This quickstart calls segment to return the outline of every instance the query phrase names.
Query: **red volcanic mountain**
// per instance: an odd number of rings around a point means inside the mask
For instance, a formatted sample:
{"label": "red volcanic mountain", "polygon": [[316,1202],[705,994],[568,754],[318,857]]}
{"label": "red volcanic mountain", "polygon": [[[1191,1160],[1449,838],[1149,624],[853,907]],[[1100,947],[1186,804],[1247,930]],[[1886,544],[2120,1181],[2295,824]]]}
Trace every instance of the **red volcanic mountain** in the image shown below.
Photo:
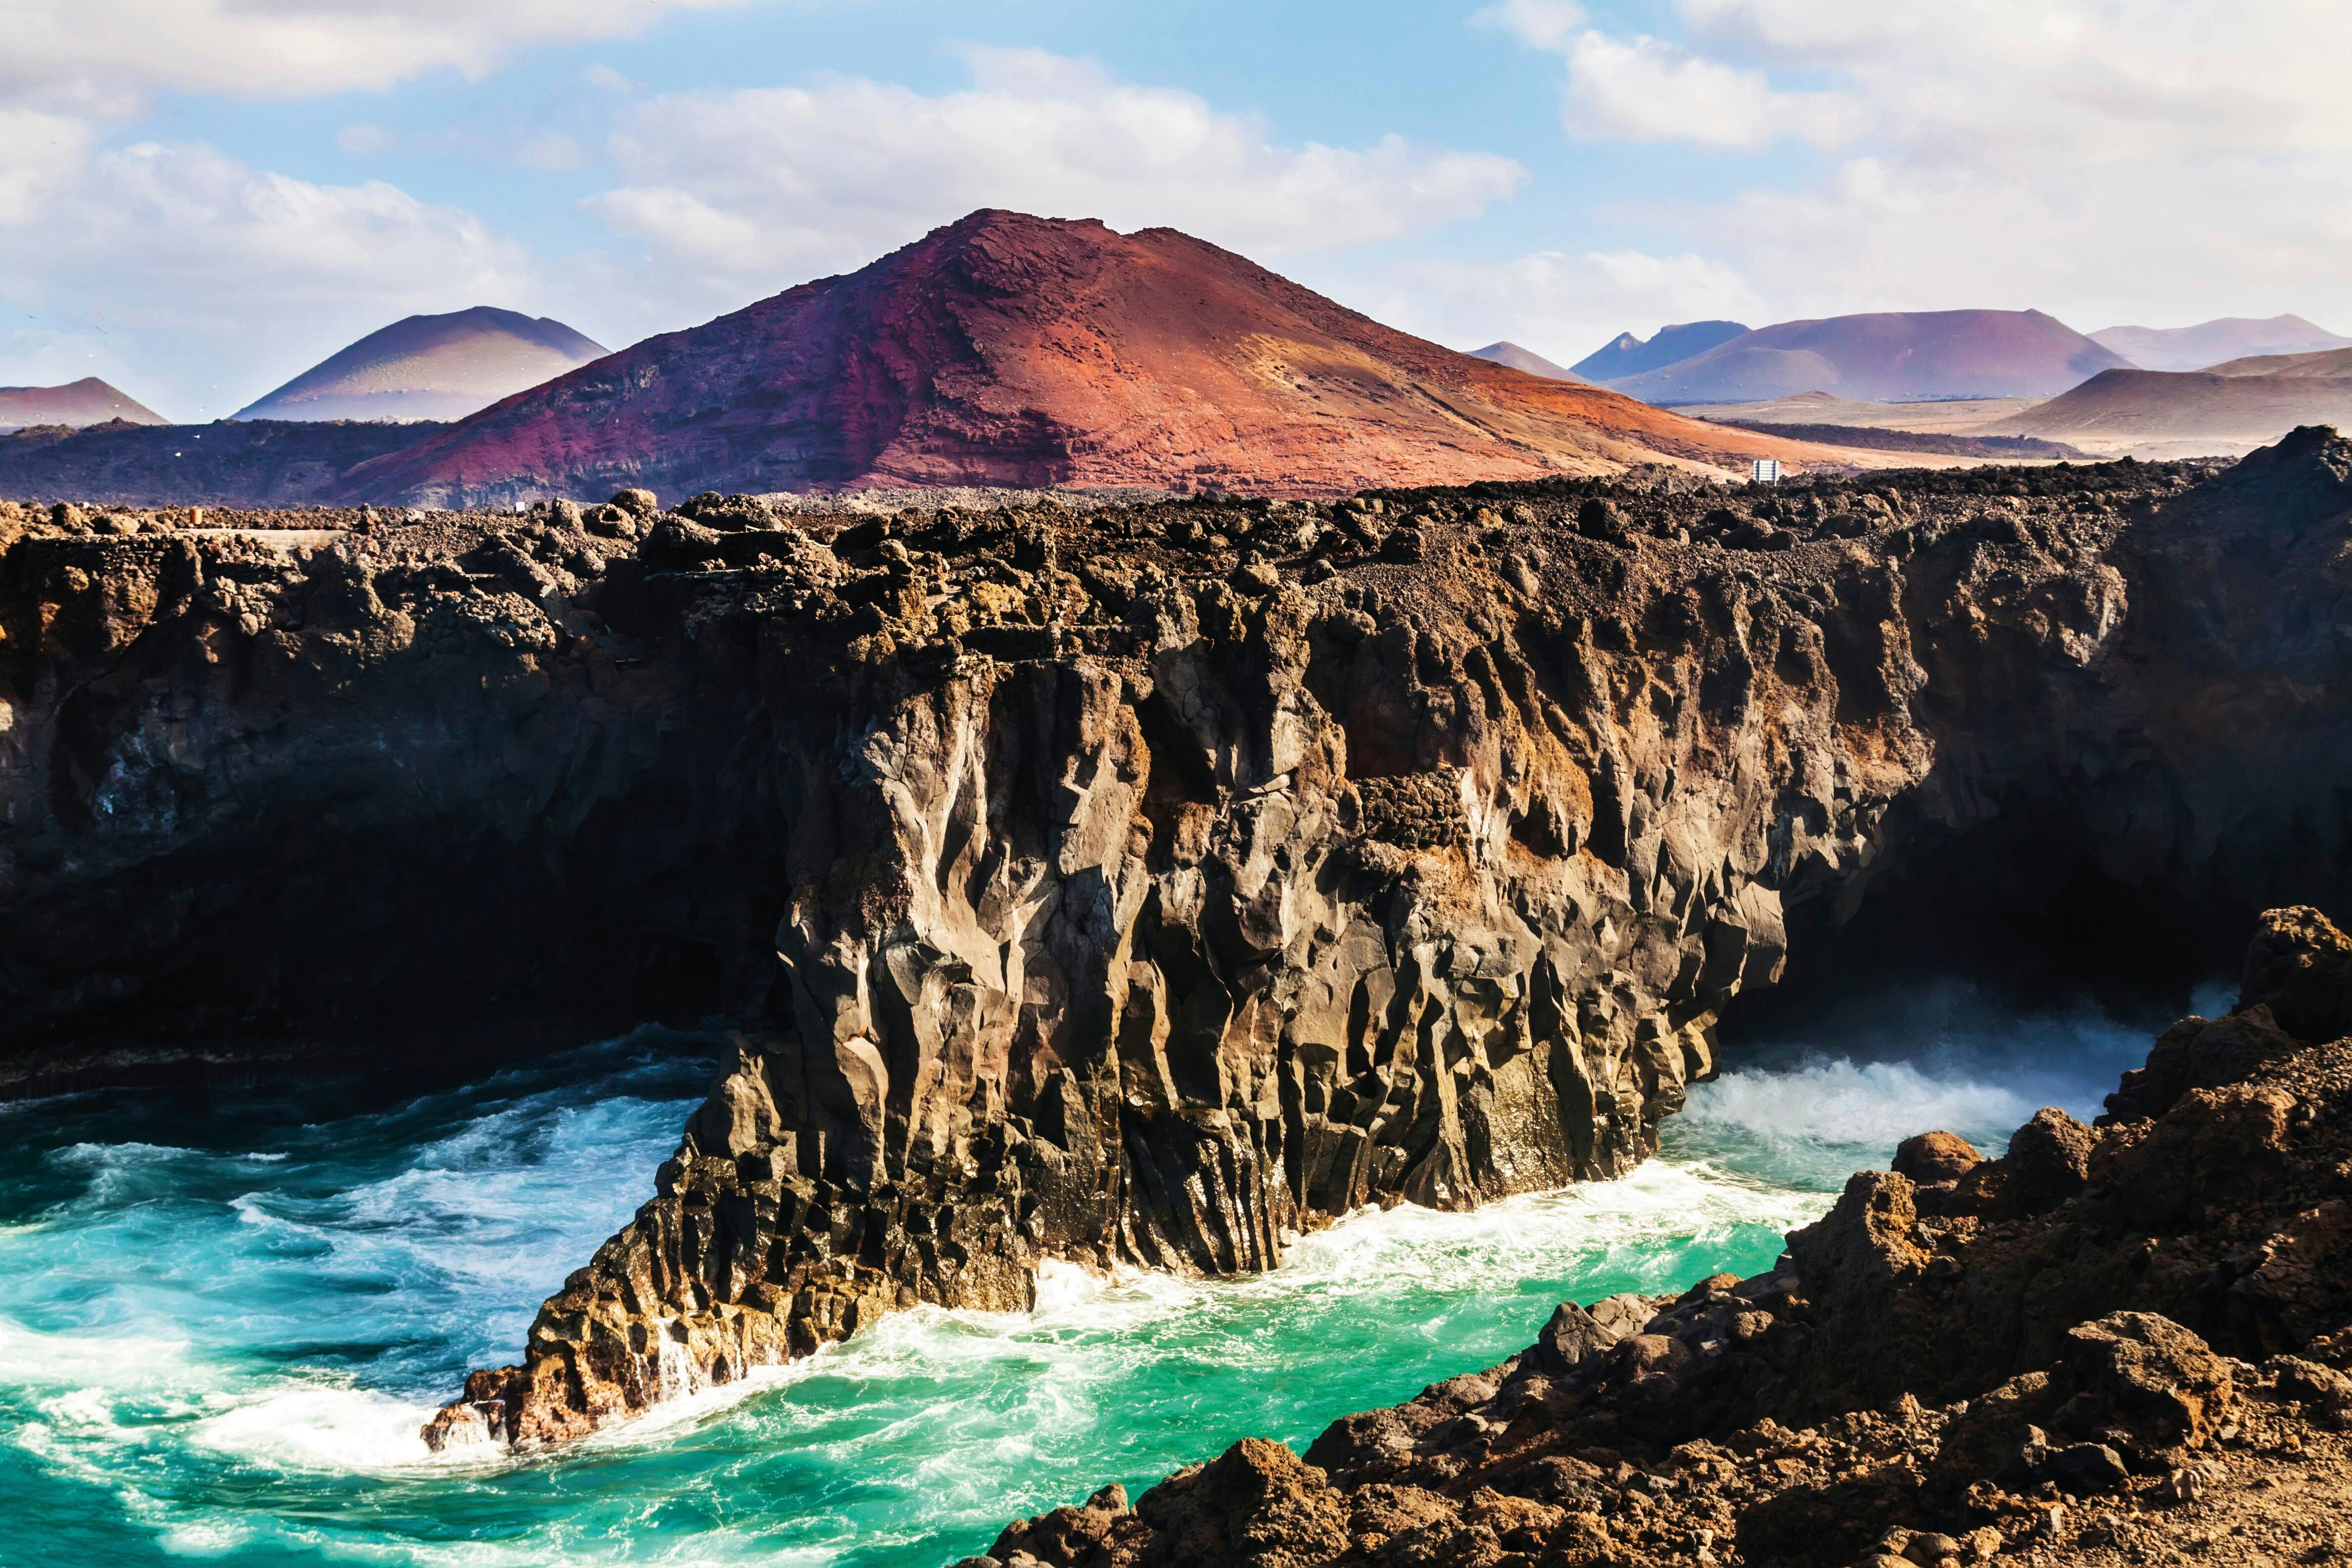
{"label": "red volcanic mountain", "polygon": [[645,485],[667,499],[709,489],[755,493],[906,484],[1218,487],[1293,495],[1561,473],[1600,473],[1657,458],[1743,467],[1749,456],[1824,457],[1818,449],[1688,421],[1601,389],[1533,376],[1392,331],[1220,248],[1167,228],[1121,235],[1103,226],[983,210],[847,276],[815,280],[697,328],[650,339],[503,401],[410,447],[357,467],[341,482],[347,497],[430,505],[493,504]]}
{"label": "red volcanic mountain", "polygon": [[1744,333],[1690,358],[1636,375],[1610,378],[1610,386],[1655,404],[1690,404],[1770,400],[1817,390],[1860,401],[2055,395],[2107,369],[2130,367],[2121,355],[2039,311],[1958,310],[1932,312],[1866,314],[1777,324]]}

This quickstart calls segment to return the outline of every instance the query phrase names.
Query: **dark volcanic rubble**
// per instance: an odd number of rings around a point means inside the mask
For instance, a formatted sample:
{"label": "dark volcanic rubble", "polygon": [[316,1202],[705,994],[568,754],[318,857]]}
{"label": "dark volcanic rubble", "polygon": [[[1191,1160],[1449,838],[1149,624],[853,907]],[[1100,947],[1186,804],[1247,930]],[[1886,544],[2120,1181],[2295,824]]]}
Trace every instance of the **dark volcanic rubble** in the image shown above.
{"label": "dark volcanic rubble", "polygon": [[0,495],[40,497],[141,508],[202,506],[290,509],[330,498],[343,473],[358,463],[400,450],[446,427],[436,423],[337,420],[220,420],[198,426],[114,421],[75,428],[51,425],[0,433]]}
{"label": "dark volcanic rubble", "polygon": [[2310,909],[2265,915],[2230,1016],[2183,1019],[2125,1081],[2095,1128],[2045,1109],[1992,1161],[1947,1132],[1906,1140],[1887,1172],[1857,1173],[1826,1218],[1795,1232],[1777,1268],[1748,1279],[1717,1275],[1678,1296],[1561,1305],[1532,1346],[1497,1367],[1449,1379],[1405,1405],[1342,1418],[1300,1455],[1253,1438],[1127,1502],[1122,1492],[1013,1524],[974,1568],[1115,1568],[1158,1563],[1577,1568],[1706,1563],[1900,1568],[2015,1555],[2060,1563],[2342,1562],[2352,1542],[2352,941]]}
{"label": "dark volcanic rubble", "polygon": [[1826,932],[1857,910],[2041,898],[2086,876],[2188,929],[2343,892],[2344,598],[2352,448],[2310,431],[2223,473],[2172,466],[1933,474],[1728,490],[1673,476],[1370,493],[1339,504],[1206,499],[1096,510],[919,509],[860,520],[708,494],[664,513],[646,492],[511,514],[354,514],[336,535],[199,534],[158,519],[16,512],[0,597],[9,693],[0,768],[11,832],[0,867],[0,1058],[21,1087],[87,1082],[336,1037],[404,1061],[477,1050],[485,1021],[552,1031],[724,1016],[740,1037],[647,1205],[545,1305],[520,1367],[477,1373],[433,1436],[548,1444],[809,1349],[910,1301],[1018,1308],[1045,1258],[1221,1273],[1270,1267],[1286,1237],[1370,1203],[1454,1207],[1627,1170],[1714,1058],[1722,1009],[1780,973],[1793,929]]}

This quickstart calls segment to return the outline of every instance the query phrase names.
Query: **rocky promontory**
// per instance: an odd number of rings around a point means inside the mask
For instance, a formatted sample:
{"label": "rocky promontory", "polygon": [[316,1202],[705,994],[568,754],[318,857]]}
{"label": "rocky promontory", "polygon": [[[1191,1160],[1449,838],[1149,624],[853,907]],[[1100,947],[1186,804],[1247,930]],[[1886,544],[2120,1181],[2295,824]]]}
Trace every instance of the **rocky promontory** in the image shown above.
{"label": "rocky promontory", "polygon": [[334,1039],[395,1059],[477,1059],[488,1025],[581,1032],[659,1016],[735,1026],[719,1079],[637,1215],[545,1304],[519,1366],[477,1373],[431,1436],[539,1447],[807,1351],[909,1302],[1018,1308],[1045,1259],[1223,1273],[1270,1267],[1287,1237],[1370,1203],[1457,1207],[1627,1170],[1714,1059],[1723,1009],[1779,973],[1788,952],[1951,911],[2111,916],[2119,947],[2195,940],[2283,901],[2338,902],[2346,882],[2344,599],[2352,447],[2314,430],[2224,471],[2168,465],[1927,473],[1734,490],[1666,472],[1280,502],[1213,497],[1110,508],[919,506],[865,518],[706,493],[664,511],[647,491],[512,514],[352,511],[312,531],[194,528],[170,515],[13,509],[0,599],[9,708],[1,732],[0,1066],[19,1087],[64,1086]]}

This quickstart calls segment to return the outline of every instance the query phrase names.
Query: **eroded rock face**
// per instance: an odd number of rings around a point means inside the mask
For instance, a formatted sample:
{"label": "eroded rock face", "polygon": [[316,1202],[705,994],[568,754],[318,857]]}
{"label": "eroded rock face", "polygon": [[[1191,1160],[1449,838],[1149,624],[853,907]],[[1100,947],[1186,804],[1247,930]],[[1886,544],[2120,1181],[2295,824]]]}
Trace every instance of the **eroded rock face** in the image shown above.
{"label": "eroded rock face", "polygon": [[479,1374],[436,1433],[550,1442],[812,1347],[906,1301],[1017,1307],[1045,1258],[1223,1272],[1269,1267],[1285,1237],[1370,1202],[1458,1206],[1627,1169],[1713,1059],[1712,1024],[1730,997],[1778,973],[1791,902],[1860,889],[1923,835],[1999,820],[2020,799],[2082,815],[2111,874],[2151,890],[2342,880],[2341,823],[2300,798],[2342,770],[2275,768],[2264,702],[2313,759],[2351,753],[2336,643],[2294,609],[2342,593],[2343,447],[2314,436],[2195,488],[2188,471],[2121,466],[2056,476],[1906,476],[1907,490],[1826,481],[1752,496],[1580,484],[1369,497],[1338,506],[1225,502],[797,521],[746,498],[703,497],[664,515],[642,494],[516,517],[378,521],[304,555],[239,539],[28,537],[8,555],[10,864],[0,920],[12,1050],[72,1063],[68,1036],[161,1017],[310,1026],[356,1005],[641,1016],[646,987],[740,1021],[743,1035],[644,1212],[547,1303],[520,1368]]}

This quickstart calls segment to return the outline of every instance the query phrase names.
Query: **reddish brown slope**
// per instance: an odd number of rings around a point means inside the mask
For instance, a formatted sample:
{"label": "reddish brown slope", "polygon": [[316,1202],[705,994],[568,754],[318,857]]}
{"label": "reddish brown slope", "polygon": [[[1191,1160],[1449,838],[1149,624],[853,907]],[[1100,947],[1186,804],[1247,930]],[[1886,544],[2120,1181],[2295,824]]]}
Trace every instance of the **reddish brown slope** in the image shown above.
{"label": "reddish brown slope", "polygon": [[2154,443],[2205,442],[2221,453],[2271,442],[2299,425],[2352,426],[2352,349],[2299,354],[2245,358],[2198,372],[2109,371],[2064,394],[1983,429],[1987,432],[2014,433],[2052,438]]}
{"label": "reddish brown slope", "polygon": [[760,492],[884,483],[1228,487],[1293,495],[1568,472],[1594,473],[1659,457],[1726,465],[1765,454],[1801,461],[1828,452],[1691,422],[1596,388],[1537,378],[1392,331],[1217,247],[1167,228],[1122,236],[1102,226],[989,211],[977,213],[851,275],[811,282],[695,329],[654,338],[498,405],[413,447],[362,466],[344,481],[351,498],[475,505],[644,484],[668,498],[706,489]]}

